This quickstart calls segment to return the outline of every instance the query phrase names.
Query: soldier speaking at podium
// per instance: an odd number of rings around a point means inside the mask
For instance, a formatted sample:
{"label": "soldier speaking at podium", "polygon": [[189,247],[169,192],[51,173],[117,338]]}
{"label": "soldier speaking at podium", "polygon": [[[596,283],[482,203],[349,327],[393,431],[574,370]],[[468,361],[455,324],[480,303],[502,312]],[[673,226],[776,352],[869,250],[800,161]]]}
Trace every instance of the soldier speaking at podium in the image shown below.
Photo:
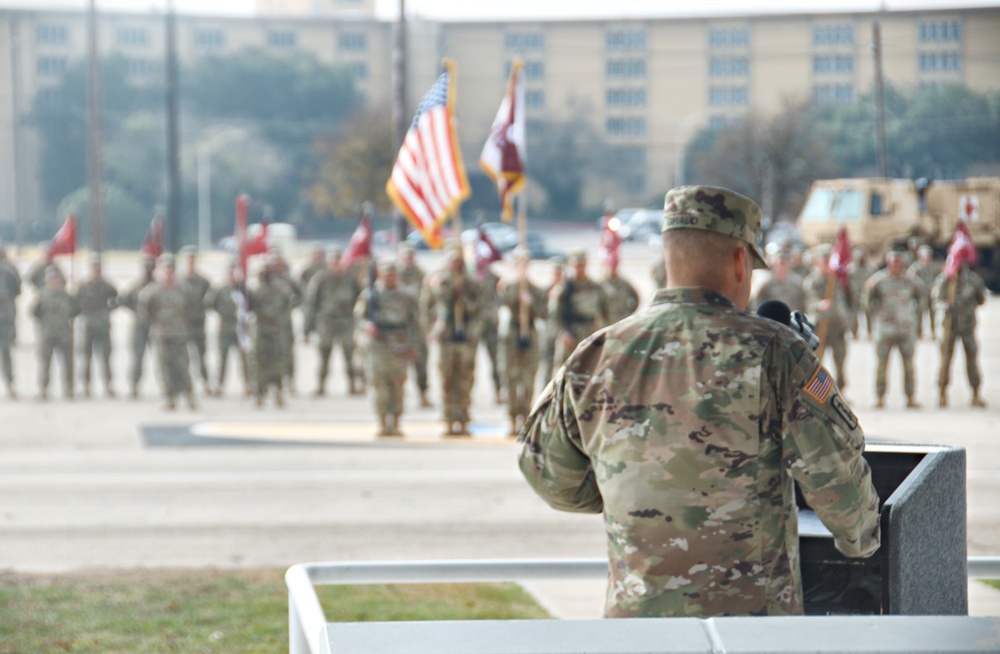
{"label": "soldier speaking at podium", "polygon": [[775,321],[747,313],[752,269],[767,267],[757,245],[762,212],[750,199],[718,187],[688,186],[667,193],[662,234],[668,283],[649,307],[583,341],[542,394],[520,435],[519,465],[530,485],[552,507],[567,511],[604,513],[610,571],[605,611],[608,617],[763,615],[802,614],[803,608],[794,481],[833,536],[836,547],[848,557],[869,557],[879,546],[878,500],[863,453],[864,435],[832,378],[798,334]]}

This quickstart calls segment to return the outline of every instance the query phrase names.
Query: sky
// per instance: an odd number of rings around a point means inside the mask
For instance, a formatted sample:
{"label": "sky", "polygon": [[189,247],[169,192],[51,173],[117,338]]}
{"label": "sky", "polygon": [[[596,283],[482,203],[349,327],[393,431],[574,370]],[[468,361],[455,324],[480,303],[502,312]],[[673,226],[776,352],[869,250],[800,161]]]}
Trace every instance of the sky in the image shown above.
{"label": "sky", "polygon": [[[741,14],[749,12],[803,12],[876,10],[883,5],[889,9],[902,9],[983,6],[997,6],[997,0],[808,0],[808,4],[800,0],[700,0],[506,0],[502,3],[478,0],[407,0],[408,15],[441,20],[548,18],[603,18],[678,15]],[[254,13],[255,0],[174,0],[177,12],[184,13],[250,15]],[[97,0],[98,9],[143,11],[162,10],[166,5],[166,0]],[[89,0],[0,0],[0,6],[82,8],[89,6]],[[393,18],[398,7],[398,0],[377,0],[377,11],[382,18]]]}

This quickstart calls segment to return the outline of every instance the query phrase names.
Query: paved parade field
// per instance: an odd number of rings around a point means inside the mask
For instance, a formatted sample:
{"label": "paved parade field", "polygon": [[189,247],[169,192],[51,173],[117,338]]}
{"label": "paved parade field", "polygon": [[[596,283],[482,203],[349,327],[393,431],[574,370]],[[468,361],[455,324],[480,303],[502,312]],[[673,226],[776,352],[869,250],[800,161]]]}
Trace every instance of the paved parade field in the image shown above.
{"label": "paved parade field", "polygon": [[[105,399],[98,383],[95,399],[64,402],[58,375],[54,375],[48,403],[37,402],[32,326],[27,318],[32,293],[28,290],[19,302],[19,339],[15,362],[20,401],[0,400],[0,568],[28,572],[54,572],[92,568],[183,567],[281,567],[308,561],[482,558],[603,557],[604,533],[601,517],[556,513],[534,496],[517,472],[504,407],[495,406],[485,351],[480,350],[471,439],[444,441],[436,409],[419,409],[413,381],[408,382],[403,441],[376,441],[369,398],[347,397],[340,359],[336,357],[326,399],[312,399],[316,366],[313,348],[297,344],[297,393],[285,409],[259,408],[237,394],[236,374],[230,374],[226,398],[200,397],[197,411],[164,412],[149,359],[141,400]],[[874,350],[871,341],[850,342],[847,393],[870,441],[959,445],[968,449],[969,555],[1000,555],[1000,401],[1000,302],[992,297],[980,312],[979,335],[987,410],[970,409],[962,355],[956,354],[950,410],[936,408],[937,348],[930,341],[920,341],[916,363],[921,411],[904,411],[901,365],[892,359],[886,410],[874,410]],[[596,615],[601,602],[599,583],[537,587],[548,604],[564,616]],[[621,274],[634,282],[647,302],[653,291],[649,271],[653,253],[645,244],[626,243]],[[116,382],[119,398],[126,395],[128,311],[114,313]],[[121,288],[139,269],[133,254],[107,256],[106,274]],[[973,581],[972,612],[1000,615],[999,594]],[[590,228],[572,233],[550,232],[550,245],[566,251],[579,243],[596,246],[597,234]],[[224,254],[206,255],[202,269],[213,282],[221,279]],[[548,280],[551,265],[538,261],[531,274],[540,282]],[[436,265],[436,254],[421,254],[420,263],[429,270]],[[432,400],[441,401],[432,357]],[[79,280],[86,258],[79,256],[76,273]]]}

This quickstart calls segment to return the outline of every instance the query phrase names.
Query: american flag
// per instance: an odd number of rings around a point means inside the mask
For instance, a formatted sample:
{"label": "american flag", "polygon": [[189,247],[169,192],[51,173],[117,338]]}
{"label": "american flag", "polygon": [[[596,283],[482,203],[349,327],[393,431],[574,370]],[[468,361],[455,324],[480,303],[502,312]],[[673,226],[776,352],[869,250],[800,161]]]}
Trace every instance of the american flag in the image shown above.
{"label": "american flag", "polygon": [[386,187],[387,193],[395,205],[423,235],[426,243],[435,248],[441,245],[440,226],[470,194],[469,186],[459,147],[453,118],[454,92],[454,64],[446,59],[445,70],[424,97],[403,143]]}
{"label": "american flag", "polygon": [[805,392],[821,403],[826,402],[833,388],[833,379],[825,369],[821,366],[816,372],[804,388]]}

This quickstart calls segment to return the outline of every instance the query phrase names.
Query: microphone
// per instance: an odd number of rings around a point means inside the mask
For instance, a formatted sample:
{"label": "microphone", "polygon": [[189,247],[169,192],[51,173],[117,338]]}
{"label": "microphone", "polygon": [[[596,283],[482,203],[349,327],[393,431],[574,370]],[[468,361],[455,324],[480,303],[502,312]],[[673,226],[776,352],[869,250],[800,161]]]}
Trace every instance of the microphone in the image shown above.
{"label": "microphone", "polygon": [[757,315],[780,323],[787,326],[807,342],[811,349],[816,350],[820,344],[819,338],[815,335],[813,326],[803,312],[797,310],[792,312],[786,303],[776,300],[767,300],[761,304],[757,311]]}

